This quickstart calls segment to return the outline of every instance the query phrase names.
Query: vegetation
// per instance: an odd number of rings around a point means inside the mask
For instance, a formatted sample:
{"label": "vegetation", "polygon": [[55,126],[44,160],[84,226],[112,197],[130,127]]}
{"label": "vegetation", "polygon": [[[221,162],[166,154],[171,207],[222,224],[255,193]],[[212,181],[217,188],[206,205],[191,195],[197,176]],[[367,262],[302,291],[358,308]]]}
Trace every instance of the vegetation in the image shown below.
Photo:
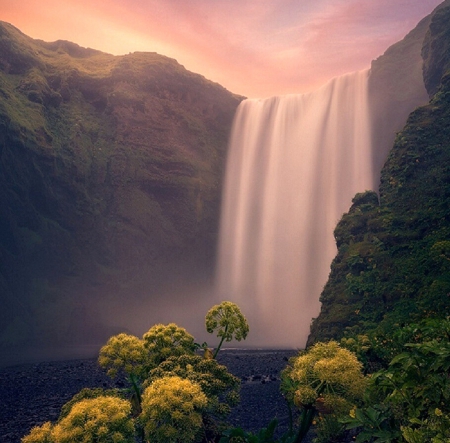
{"label": "vegetation", "polygon": [[[98,363],[112,377],[127,376],[130,387],[120,390],[84,389],[74,396],[63,408],[56,424],[47,423],[34,429],[22,439],[23,443],[56,443],[75,442],[110,443],[144,441],[167,443],[187,443],[195,441],[207,442],[219,438],[223,421],[239,400],[240,381],[214,359],[201,357],[195,353],[197,347],[192,336],[184,329],[172,323],[166,325],[156,324],[140,338],[123,333],[111,337],[100,350]],[[248,332],[248,326],[239,308],[231,303],[225,302],[219,306],[232,307],[232,315],[227,317],[232,326],[228,338],[235,336],[244,340]],[[205,318],[210,318],[211,310]],[[232,323],[239,319],[238,324]]]}
{"label": "vegetation", "polygon": [[136,53],[117,57],[63,41],[47,43],[29,38],[7,23],[0,22],[0,124],[2,161],[0,165],[0,295],[3,309],[0,315],[0,348],[24,346],[61,346],[91,342],[97,346],[117,331],[103,324],[110,320],[96,314],[120,297],[132,294],[135,299],[149,296],[149,287],[157,293],[161,273],[172,271],[174,263],[211,273],[218,225],[221,177],[223,172],[227,139],[235,109],[241,99],[199,75],[189,72],[174,60],[154,53]]}
{"label": "vegetation", "polygon": [[130,417],[131,405],[128,401],[116,397],[100,396],[96,398],[83,400],[74,403],[69,413],[53,426],[48,422],[39,427],[33,428],[29,435],[22,439],[22,443],[41,443],[45,442],[52,443],[134,443],[134,424],[132,418]]}
{"label": "vegetation", "polygon": [[450,382],[448,375],[450,367],[450,319],[441,321],[427,320],[415,325],[411,325],[407,332],[394,334],[394,342],[400,345],[403,341],[402,351],[391,360],[387,368],[376,372],[371,375],[364,406],[353,411],[352,417],[346,420],[348,428],[362,428],[356,441],[396,442],[405,440],[410,443],[423,442],[447,442],[450,438],[449,418]]}
{"label": "vegetation", "polygon": [[[436,54],[427,53],[426,78],[428,90],[436,92],[429,105],[416,110],[399,136],[382,172],[380,194],[367,192],[356,195],[349,213],[344,215],[335,230],[338,254],[333,263],[329,280],[322,295],[322,313],[313,323],[308,347],[291,360],[282,374],[281,388],[291,411],[291,427],[285,435],[276,435],[277,423],[275,419],[256,434],[240,428],[231,428],[220,422],[237,400],[239,382],[212,358],[196,355],[194,339],[184,330],[174,325],[156,325],[141,339],[121,334],[112,338],[102,350],[99,362],[113,376],[123,373],[130,378],[131,391],[83,391],[64,408],[57,424],[46,423],[32,430],[22,443],[60,443],[69,434],[74,442],[83,433],[87,442],[94,433],[96,441],[128,441],[132,438],[163,442],[192,441],[231,443],[295,443],[303,441],[309,430],[313,430],[315,443],[333,443],[349,437],[350,431],[356,443],[448,443],[450,439],[450,206],[450,123],[450,91],[449,52],[444,50],[437,68],[433,67]],[[206,323],[208,332],[216,332],[220,340],[215,355],[224,341],[246,338],[248,326],[238,307],[227,301],[207,312]],[[448,24],[450,20],[450,8],[443,7],[430,26],[426,42],[427,51],[448,46]],[[97,408],[111,408],[114,419],[107,424]],[[436,85],[437,70],[441,81]]]}
{"label": "vegetation", "polygon": [[[308,346],[317,341],[355,337],[359,335],[370,335],[388,338],[395,329],[431,317],[444,319],[449,315],[450,269],[446,254],[450,235],[450,184],[449,175],[450,149],[450,72],[447,72],[429,105],[419,108],[411,114],[403,131],[399,133],[382,171],[379,195],[371,191],[356,195],[349,212],[342,217],[335,230],[335,235],[338,253],[332,264],[330,277],[321,296],[322,310],[317,319],[313,321]],[[434,38],[440,39],[444,33],[442,15],[450,16],[450,8],[442,8],[428,36],[430,46]],[[446,66],[447,50],[440,66]]]}
{"label": "vegetation", "polygon": [[167,376],[155,380],[143,393],[142,410],[141,419],[144,423],[145,435],[148,441],[158,443],[177,443],[194,442],[202,426],[202,411],[206,409],[207,399],[199,385],[187,379],[176,376]]}
{"label": "vegetation", "polygon": [[216,357],[224,341],[229,342],[234,339],[240,341],[246,338],[249,331],[249,327],[247,321],[236,304],[228,301],[224,301],[218,305],[213,306],[208,312],[205,319],[206,329],[210,334],[217,330],[217,337],[220,337],[220,342],[213,355],[213,359]]}
{"label": "vegetation", "polygon": [[349,414],[349,412],[362,398],[365,386],[365,378],[362,373],[362,365],[357,359],[355,355],[346,349],[340,347],[334,340],[327,343],[318,343],[291,360],[289,365],[283,372],[281,389],[289,402],[299,408],[301,412],[294,442],[301,442],[306,435],[315,417],[320,416],[316,431],[320,436],[316,441],[327,442],[331,437],[341,435],[345,429],[338,422],[338,418]]}
{"label": "vegetation", "polygon": [[225,418],[231,410],[231,408],[239,403],[240,380],[236,377],[228,372],[225,366],[219,364],[215,359],[203,358],[198,355],[190,355],[186,354],[178,357],[171,357],[163,362],[156,368],[151,371],[148,378],[144,384],[145,387],[153,380],[166,376],[178,376],[191,381],[199,385],[207,397],[208,402],[206,412],[212,416],[219,419]]}

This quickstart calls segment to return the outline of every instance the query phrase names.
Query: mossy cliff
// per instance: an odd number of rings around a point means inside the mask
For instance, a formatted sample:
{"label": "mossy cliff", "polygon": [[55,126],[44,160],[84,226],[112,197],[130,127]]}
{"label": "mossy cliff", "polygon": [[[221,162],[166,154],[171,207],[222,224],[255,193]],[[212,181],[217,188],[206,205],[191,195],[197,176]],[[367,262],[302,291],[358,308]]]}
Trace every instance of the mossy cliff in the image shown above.
{"label": "mossy cliff", "polygon": [[[139,293],[147,298],[166,280],[183,282],[209,278],[213,268],[220,202],[220,187],[228,135],[235,110],[241,99],[220,86],[186,70],[174,60],[154,53],[135,53],[123,56],[114,56],[64,41],[49,43],[31,39],[9,24],[0,21],[0,289],[1,293],[0,328],[0,346],[34,342],[49,344],[95,340],[101,335],[101,319],[95,312],[95,301],[107,294],[111,298]],[[81,326],[84,333],[70,324]]]}
{"label": "mossy cliff", "polygon": [[450,315],[450,24],[450,2],[446,2],[433,16],[423,43],[424,73],[425,85],[432,98],[429,104],[419,108],[411,114],[404,129],[397,135],[394,145],[382,170],[379,194],[367,192],[355,196],[352,206],[334,230],[338,252],[332,264],[330,276],[321,296],[322,308],[320,315],[313,322],[308,343],[340,337],[346,334],[358,334],[377,329],[381,334],[427,317],[445,317]]}

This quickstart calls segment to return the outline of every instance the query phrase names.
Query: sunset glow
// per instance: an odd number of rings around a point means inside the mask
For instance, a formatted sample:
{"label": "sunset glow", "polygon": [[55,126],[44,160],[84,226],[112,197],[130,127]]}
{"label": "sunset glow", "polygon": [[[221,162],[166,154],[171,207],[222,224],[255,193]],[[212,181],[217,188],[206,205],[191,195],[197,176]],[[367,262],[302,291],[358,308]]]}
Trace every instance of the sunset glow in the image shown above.
{"label": "sunset glow", "polygon": [[442,0],[378,0],[374,3],[363,0],[192,0],[99,0],[48,0],[44,5],[33,0],[0,0],[0,19],[12,24],[31,37],[48,41],[62,39],[118,55],[138,51],[156,52],[174,58],[188,69],[220,84],[235,93],[250,97],[261,97],[314,90],[331,78],[348,72],[366,68],[392,44],[399,40],[439,4]]}

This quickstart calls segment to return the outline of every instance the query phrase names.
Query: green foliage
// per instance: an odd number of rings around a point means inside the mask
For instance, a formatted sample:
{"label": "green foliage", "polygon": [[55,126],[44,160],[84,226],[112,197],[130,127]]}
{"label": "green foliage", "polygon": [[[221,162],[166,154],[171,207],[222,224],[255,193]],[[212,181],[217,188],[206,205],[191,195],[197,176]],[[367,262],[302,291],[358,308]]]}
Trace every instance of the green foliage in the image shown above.
{"label": "green foliage", "polygon": [[342,441],[342,437],[345,431],[346,427],[338,418],[335,414],[327,414],[323,415],[320,415],[318,419],[315,423],[314,430],[315,436],[314,443],[339,443]]}
{"label": "green foliage", "polygon": [[379,404],[363,408],[359,408],[350,412],[349,416],[345,418],[341,418],[341,422],[346,425],[347,429],[363,428],[358,434],[355,441],[358,443],[370,442],[374,441],[378,443],[392,443],[397,441],[401,434],[398,429],[395,428],[390,410],[384,405],[377,405]]}
{"label": "green foliage", "polygon": [[202,413],[207,407],[208,400],[198,384],[177,376],[169,376],[156,379],[145,389],[142,399],[142,410],[141,419],[143,423],[146,437],[149,441],[157,443],[186,443],[195,441],[202,427]]}
{"label": "green foliage", "polygon": [[[234,428],[228,429],[223,432],[219,443],[276,443],[277,441],[274,436],[274,433],[278,424],[277,419],[273,419],[266,428],[261,429],[259,432],[255,434],[244,430],[241,428]],[[284,438],[281,441],[284,443],[288,443],[288,439]]]}
{"label": "green foliage", "polygon": [[444,414],[441,409],[437,408],[431,412],[427,418],[422,420],[412,419],[410,426],[401,426],[402,437],[409,443],[421,443],[425,442],[438,443],[448,443],[450,440],[450,413]]}
{"label": "green foliage", "polygon": [[450,438],[450,431],[447,425],[450,412],[450,380],[448,376],[450,368],[450,320],[427,320],[418,325],[412,325],[400,335],[414,339],[412,343],[403,344],[403,351],[394,357],[387,368],[372,375],[365,407],[357,410],[347,423],[350,428],[363,427],[363,431],[358,436],[357,442],[371,441],[382,442],[397,441],[402,434],[407,441],[445,441]]}
{"label": "green foliage", "polygon": [[249,331],[249,327],[246,319],[236,304],[228,301],[224,301],[217,305],[213,306],[207,313],[205,318],[206,330],[210,333],[217,331],[216,336],[222,338],[214,354],[214,358],[216,357],[224,341],[229,342],[234,339],[240,341],[246,338]]}

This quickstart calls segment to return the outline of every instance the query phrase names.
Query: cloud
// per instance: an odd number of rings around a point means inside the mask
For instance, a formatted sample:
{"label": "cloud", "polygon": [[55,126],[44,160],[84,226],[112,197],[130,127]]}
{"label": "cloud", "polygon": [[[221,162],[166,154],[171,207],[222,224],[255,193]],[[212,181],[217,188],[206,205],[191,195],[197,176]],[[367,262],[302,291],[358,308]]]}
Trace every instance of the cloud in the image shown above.
{"label": "cloud", "polygon": [[154,51],[176,59],[188,69],[220,83],[233,92],[252,97],[311,91],[333,77],[351,71],[368,67],[371,60],[382,54],[389,45],[399,40],[423,17],[439,4],[441,0],[379,0],[372,2],[365,0],[197,0],[100,0],[48,0],[44,8],[33,0],[0,0],[7,3],[2,6],[2,19],[10,22],[30,36],[50,41],[64,39],[115,54],[121,54],[137,51]]}

